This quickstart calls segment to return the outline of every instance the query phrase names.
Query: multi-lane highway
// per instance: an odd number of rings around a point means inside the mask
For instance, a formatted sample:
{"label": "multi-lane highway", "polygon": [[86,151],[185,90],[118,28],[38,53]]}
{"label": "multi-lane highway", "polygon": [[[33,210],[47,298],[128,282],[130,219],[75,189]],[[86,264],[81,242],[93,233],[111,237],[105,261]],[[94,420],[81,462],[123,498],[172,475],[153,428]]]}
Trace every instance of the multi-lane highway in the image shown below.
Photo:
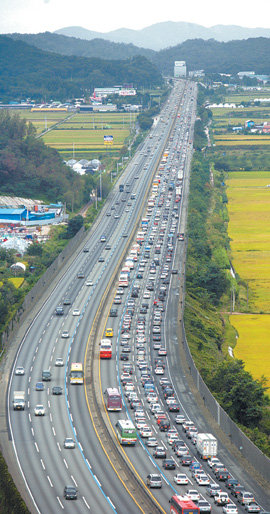
{"label": "multi-lane highway", "polygon": [[[186,419],[192,419],[199,431],[212,431],[200,413],[187,385],[179,356],[177,334],[178,319],[179,279],[183,271],[184,243],[175,236],[185,230],[189,169],[192,152],[192,133],[195,117],[196,84],[178,81],[157,122],[127,168],[121,179],[125,192],[119,192],[117,187],[110,195],[100,216],[70,265],[55,283],[46,299],[41,305],[21,341],[10,376],[7,398],[7,412],[11,443],[16,461],[27,490],[27,502],[33,512],[86,512],[90,511],[127,513],[169,511],[169,498],[176,492],[182,493],[189,488],[198,489],[191,474],[187,472],[189,482],[187,487],[178,486],[173,479],[176,472],[186,472],[172,450],[165,432],[161,433],[149,409],[142,384],[139,359],[144,360],[155,383],[158,403],[168,412],[159,381],[161,376],[155,372],[155,358],[164,359],[165,373],[173,387],[175,396]],[[175,462],[176,470],[166,471],[153,456],[153,448],[147,446],[147,438],[141,437],[135,447],[123,448],[118,445],[113,431],[118,417],[135,420],[122,379],[124,333],[129,346],[124,348],[132,367],[132,380],[134,389],[143,407],[147,423],[160,444]],[[115,294],[114,284],[138,230],[143,216],[147,216],[147,228],[144,232],[144,242],[129,278],[129,286],[120,291],[121,303],[112,305],[118,310],[118,316],[107,318],[108,306],[105,300],[113,299]],[[104,444],[86,394],[93,389],[115,447],[121,456],[118,466],[112,460],[109,447]],[[267,497],[233,459],[224,447],[220,445],[219,456],[235,477],[256,495],[265,509]],[[106,414],[103,403],[103,394],[107,387],[117,386],[122,390],[124,407],[122,414]],[[97,357],[99,340],[107,325],[114,329],[112,360],[100,362]],[[84,363],[85,373],[85,386],[70,385],[69,374],[72,361]],[[159,473],[162,478],[162,490],[146,490],[146,476],[150,473]],[[12,404],[14,391],[25,391],[26,407],[24,411],[13,411]],[[175,414],[170,413],[170,421],[194,456],[194,446],[183,434],[181,426],[175,423]],[[78,491],[78,499],[74,501],[65,500],[63,493],[66,485],[74,486]],[[42,380],[42,370],[50,370],[52,377],[51,382],[44,382],[44,390],[37,390],[36,384]],[[159,337],[168,354],[158,357],[157,341]],[[66,449],[63,442],[67,436],[75,441],[75,449]],[[45,416],[34,416],[36,404],[43,404]],[[64,316],[55,315],[55,308],[60,305],[64,307]],[[52,395],[54,386],[62,386],[62,395]],[[135,477],[133,485],[125,469],[127,464]],[[95,360],[89,362],[89,347],[95,337],[95,346],[90,358]],[[181,189],[181,201],[176,201],[176,183]],[[90,381],[87,372],[90,365],[95,372]],[[16,375],[17,366],[23,366],[24,375]],[[212,470],[205,464],[207,475],[213,480]],[[129,328],[124,328],[127,313],[130,319]],[[153,192],[151,184],[154,177],[158,184]],[[218,509],[210,498],[206,498],[212,505],[213,512]],[[152,196],[154,205],[149,208],[148,196]],[[63,359],[63,366],[54,365],[59,358]],[[200,487],[200,494],[206,499],[205,488]]]}

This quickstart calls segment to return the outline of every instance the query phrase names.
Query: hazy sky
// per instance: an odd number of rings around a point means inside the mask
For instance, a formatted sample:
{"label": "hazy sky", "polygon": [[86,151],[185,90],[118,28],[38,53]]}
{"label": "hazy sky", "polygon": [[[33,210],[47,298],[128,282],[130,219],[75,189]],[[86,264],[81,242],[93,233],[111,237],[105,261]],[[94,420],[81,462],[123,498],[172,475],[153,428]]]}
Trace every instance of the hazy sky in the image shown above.
{"label": "hazy sky", "polygon": [[269,28],[270,14],[270,0],[260,0],[254,3],[247,0],[227,0],[223,1],[215,0],[168,0],[164,1],[152,0],[136,0],[132,2],[125,0],[103,0],[99,1],[89,0],[76,0],[72,2],[68,0],[0,0],[0,33],[18,32],[23,33],[34,33],[48,31],[53,31],[60,28],[77,25],[92,30],[104,32],[124,27],[134,29],[140,29],[161,21],[182,21],[200,24],[208,27],[218,24]]}

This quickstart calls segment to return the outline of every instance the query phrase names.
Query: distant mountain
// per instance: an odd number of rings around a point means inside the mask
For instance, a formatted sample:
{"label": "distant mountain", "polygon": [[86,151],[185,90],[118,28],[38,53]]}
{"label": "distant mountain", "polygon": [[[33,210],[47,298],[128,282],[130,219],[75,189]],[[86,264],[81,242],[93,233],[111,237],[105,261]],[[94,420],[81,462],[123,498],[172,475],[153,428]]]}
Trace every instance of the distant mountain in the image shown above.
{"label": "distant mountain", "polygon": [[136,56],[130,59],[122,60],[112,60],[96,58],[89,58],[74,56],[65,56],[54,53],[49,53],[29,45],[22,41],[16,41],[9,37],[0,36],[0,98],[2,102],[30,97],[37,100],[47,101],[51,98],[59,100],[65,100],[70,97],[79,97],[86,92],[93,91],[93,88],[118,84],[131,83],[136,87],[140,86],[161,85],[162,77],[155,65],[142,56]]}
{"label": "distant mountain", "polygon": [[8,36],[16,40],[21,40],[28,44],[32,45],[45,51],[58,53],[64,55],[75,55],[83,57],[95,57],[105,59],[127,59],[139,55],[141,55],[150,59],[156,53],[152,50],[137,47],[132,44],[116,43],[102,39],[94,39],[90,40],[82,39],[60,35],[55,33],[45,32],[46,33],[32,34],[22,34],[16,33],[12,34],[8,34]]}
{"label": "distant mountain", "polygon": [[194,23],[166,21],[166,22],[157,23],[140,30],[135,30],[123,28],[104,33],[92,31],[81,27],[68,27],[57,30],[55,33],[71,37],[90,40],[98,38],[118,43],[131,43],[139,47],[147,48],[158,51],[158,50],[177,45],[189,39],[195,39],[200,38],[205,40],[212,39],[223,42],[227,42],[233,40],[237,40],[260,37],[270,37],[270,28],[249,28],[233,25],[216,25],[209,28]]}

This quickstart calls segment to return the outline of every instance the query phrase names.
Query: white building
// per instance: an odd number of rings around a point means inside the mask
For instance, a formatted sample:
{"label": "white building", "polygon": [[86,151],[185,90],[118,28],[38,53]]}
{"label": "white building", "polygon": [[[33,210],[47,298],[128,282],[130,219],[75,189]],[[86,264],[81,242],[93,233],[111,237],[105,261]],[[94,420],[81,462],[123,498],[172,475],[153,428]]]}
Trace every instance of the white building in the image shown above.
{"label": "white building", "polygon": [[186,66],[186,62],[184,61],[175,61],[174,64],[174,76],[175,78],[180,77],[186,77],[186,71],[187,73]]}

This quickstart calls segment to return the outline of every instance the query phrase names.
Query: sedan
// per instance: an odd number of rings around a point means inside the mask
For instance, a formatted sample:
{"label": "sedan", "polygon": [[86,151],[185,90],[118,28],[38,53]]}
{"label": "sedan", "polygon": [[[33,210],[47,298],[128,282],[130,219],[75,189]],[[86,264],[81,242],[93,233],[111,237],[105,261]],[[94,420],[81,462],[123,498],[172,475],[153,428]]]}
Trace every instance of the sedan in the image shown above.
{"label": "sedan", "polygon": [[235,504],[231,503],[228,504],[223,506],[223,512],[226,514],[238,514],[238,510]]}
{"label": "sedan", "polygon": [[98,262],[104,262],[105,261],[104,257],[99,257]]}
{"label": "sedan", "polygon": [[69,338],[69,331],[68,330],[64,330],[61,335],[62,338]]}
{"label": "sedan", "polygon": [[164,370],[163,367],[159,367],[155,368],[155,373],[156,375],[160,375],[164,374]]}
{"label": "sedan", "polygon": [[181,485],[187,485],[189,482],[189,480],[186,474],[184,474],[178,473],[178,474],[174,476],[174,480],[176,484]]}
{"label": "sedan", "polygon": [[166,457],[166,452],[164,448],[162,447],[157,447],[153,454],[154,457],[156,458],[160,458],[165,459]]}
{"label": "sedan", "polygon": [[146,438],[150,437],[151,435],[152,437],[152,430],[147,426],[144,427],[144,428],[140,430],[140,433],[141,437]]}
{"label": "sedan", "polygon": [[197,502],[197,505],[199,508],[200,513],[211,513],[211,507],[210,503],[203,499]]}
{"label": "sedan", "polygon": [[149,437],[147,442],[147,446],[150,447],[156,447],[158,446],[158,442],[156,438],[157,437]]}
{"label": "sedan", "polygon": [[86,286],[93,286],[93,281],[91,280],[87,280],[85,283]]}
{"label": "sedan", "polygon": [[80,310],[78,309],[74,309],[72,313],[73,316],[80,316]]}
{"label": "sedan", "polygon": [[62,358],[57,358],[55,361],[55,366],[60,367],[62,367],[64,364],[64,362]]}
{"label": "sedan", "polygon": [[183,424],[185,421],[185,417],[182,415],[177,415],[175,418],[175,423],[178,424]]}
{"label": "sedan", "polygon": [[186,495],[189,499],[197,501],[200,499],[200,495],[198,491],[197,490],[189,489],[188,491],[187,489]]}
{"label": "sedan", "polygon": [[64,448],[69,449],[74,449],[75,447],[75,443],[73,439],[68,437],[66,437],[64,441]]}
{"label": "sedan", "polygon": [[247,512],[256,513],[260,512],[261,509],[259,505],[255,502],[251,502],[251,503],[245,505],[245,509]]}
{"label": "sedan", "polygon": [[44,416],[45,414],[45,409],[43,405],[39,404],[38,406],[37,404],[34,410],[35,417],[36,416]]}
{"label": "sedan", "polygon": [[197,480],[198,485],[203,486],[208,486],[210,482],[209,477],[208,479],[207,475],[200,475],[196,477],[195,476],[196,482]]}
{"label": "sedan", "polygon": [[168,469],[173,470],[176,468],[176,464],[174,460],[170,458],[166,459],[164,459],[162,464],[164,469]]}
{"label": "sedan", "polygon": [[58,386],[53,386],[52,390],[52,394],[55,395],[62,395],[63,392],[62,387]]}
{"label": "sedan", "polygon": [[184,456],[180,457],[180,459],[182,466],[190,466],[190,465],[192,462],[192,457],[189,455]]}
{"label": "sedan", "polygon": [[44,390],[44,386],[43,382],[37,382],[36,385],[35,389],[37,390],[35,391],[42,391]]}
{"label": "sedan", "polygon": [[23,375],[25,374],[25,370],[24,367],[20,366],[18,366],[15,371],[15,375]]}
{"label": "sedan", "polygon": [[166,356],[167,354],[167,352],[165,348],[160,348],[158,351],[158,355],[161,356]]}
{"label": "sedan", "polygon": [[207,494],[211,497],[215,497],[217,493],[221,492],[222,489],[221,488],[218,484],[213,483],[209,485],[206,490]]}

